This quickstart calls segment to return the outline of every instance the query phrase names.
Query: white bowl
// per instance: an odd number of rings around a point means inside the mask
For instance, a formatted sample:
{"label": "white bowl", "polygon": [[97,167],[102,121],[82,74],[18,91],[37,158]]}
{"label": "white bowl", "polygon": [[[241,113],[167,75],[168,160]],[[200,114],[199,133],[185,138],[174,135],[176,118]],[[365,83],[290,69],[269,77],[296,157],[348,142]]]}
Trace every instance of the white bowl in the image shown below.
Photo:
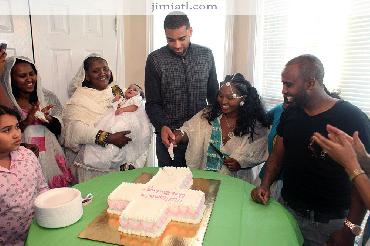
{"label": "white bowl", "polygon": [[34,203],[35,207],[35,217],[38,224],[43,227],[50,228],[56,228],[65,227],[70,225],[78,221],[81,217],[83,213],[82,203],[82,199],[80,191],[74,188],[63,187],[65,188],[57,188],[49,190],[41,194],[36,198]]}

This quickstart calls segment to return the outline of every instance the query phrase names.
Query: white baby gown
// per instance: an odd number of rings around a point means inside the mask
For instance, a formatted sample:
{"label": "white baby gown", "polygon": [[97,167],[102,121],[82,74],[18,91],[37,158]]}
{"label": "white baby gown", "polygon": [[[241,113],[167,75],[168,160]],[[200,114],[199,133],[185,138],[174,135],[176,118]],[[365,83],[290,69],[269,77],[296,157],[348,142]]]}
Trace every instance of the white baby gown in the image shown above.
{"label": "white baby gown", "polygon": [[133,140],[121,148],[119,148],[113,144],[109,144],[105,147],[94,144],[86,144],[84,152],[84,163],[89,166],[101,169],[111,169],[116,168],[126,163],[132,163],[136,167],[140,167],[135,164],[138,159],[148,150],[151,138],[151,131],[152,133],[150,122],[145,111],[145,106],[142,98],[138,95],[126,100],[125,98],[121,103],[121,107],[126,107],[132,105],[138,106],[137,110],[133,112],[125,112],[119,115],[114,115],[117,107],[117,103],[113,103],[113,105],[96,125],[95,128],[112,133],[128,130],[132,132],[126,136],[130,137]]}

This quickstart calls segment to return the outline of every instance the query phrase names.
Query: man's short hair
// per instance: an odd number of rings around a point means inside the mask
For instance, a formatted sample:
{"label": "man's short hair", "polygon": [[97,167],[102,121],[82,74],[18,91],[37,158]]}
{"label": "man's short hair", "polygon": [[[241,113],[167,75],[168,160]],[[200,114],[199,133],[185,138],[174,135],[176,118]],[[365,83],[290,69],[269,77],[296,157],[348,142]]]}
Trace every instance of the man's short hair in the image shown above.
{"label": "man's short hair", "polygon": [[297,64],[299,67],[299,72],[301,77],[304,81],[308,81],[312,79],[314,79],[319,82],[319,84],[323,85],[324,73],[325,75],[324,67],[322,63],[316,56],[309,54],[305,54],[296,57],[290,60],[286,65],[287,66]]}
{"label": "man's short hair", "polygon": [[164,23],[164,29],[177,29],[185,25],[187,30],[190,26],[190,23],[188,18],[186,14],[180,11],[172,11],[174,12],[170,12],[165,18]]}

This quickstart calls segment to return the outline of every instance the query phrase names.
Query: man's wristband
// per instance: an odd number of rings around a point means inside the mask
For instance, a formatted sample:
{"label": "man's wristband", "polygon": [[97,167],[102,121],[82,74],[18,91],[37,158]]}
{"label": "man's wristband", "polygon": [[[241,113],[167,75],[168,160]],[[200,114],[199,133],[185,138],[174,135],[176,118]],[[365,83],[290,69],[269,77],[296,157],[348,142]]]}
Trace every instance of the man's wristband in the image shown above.
{"label": "man's wristband", "polygon": [[362,174],[365,174],[364,170],[360,169],[354,169],[351,173],[350,177],[349,177],[352,182],[357,176],[358,176]]}

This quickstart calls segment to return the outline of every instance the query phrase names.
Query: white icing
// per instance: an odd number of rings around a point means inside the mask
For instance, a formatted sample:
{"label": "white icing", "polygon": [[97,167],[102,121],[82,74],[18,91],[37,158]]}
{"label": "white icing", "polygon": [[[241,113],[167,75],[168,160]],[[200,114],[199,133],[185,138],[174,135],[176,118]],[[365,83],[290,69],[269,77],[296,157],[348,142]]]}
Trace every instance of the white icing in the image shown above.
{"label": "white icing", "polygon": [[189,168],[164,167],[160,169],[156,175],[146,184],[141,184],[123,183],[119,186],[109,195],[108,200],[109,207],[107,211],[114,214],[120,214],[120,225],[119,230],[125,233],[151,237],[157,237],[161,235],[171,220],[189,223],[199,223],[202,218],[205,207],[205,195],[202,191],[194,190],[190,190],[193,181],[191,172]]}

